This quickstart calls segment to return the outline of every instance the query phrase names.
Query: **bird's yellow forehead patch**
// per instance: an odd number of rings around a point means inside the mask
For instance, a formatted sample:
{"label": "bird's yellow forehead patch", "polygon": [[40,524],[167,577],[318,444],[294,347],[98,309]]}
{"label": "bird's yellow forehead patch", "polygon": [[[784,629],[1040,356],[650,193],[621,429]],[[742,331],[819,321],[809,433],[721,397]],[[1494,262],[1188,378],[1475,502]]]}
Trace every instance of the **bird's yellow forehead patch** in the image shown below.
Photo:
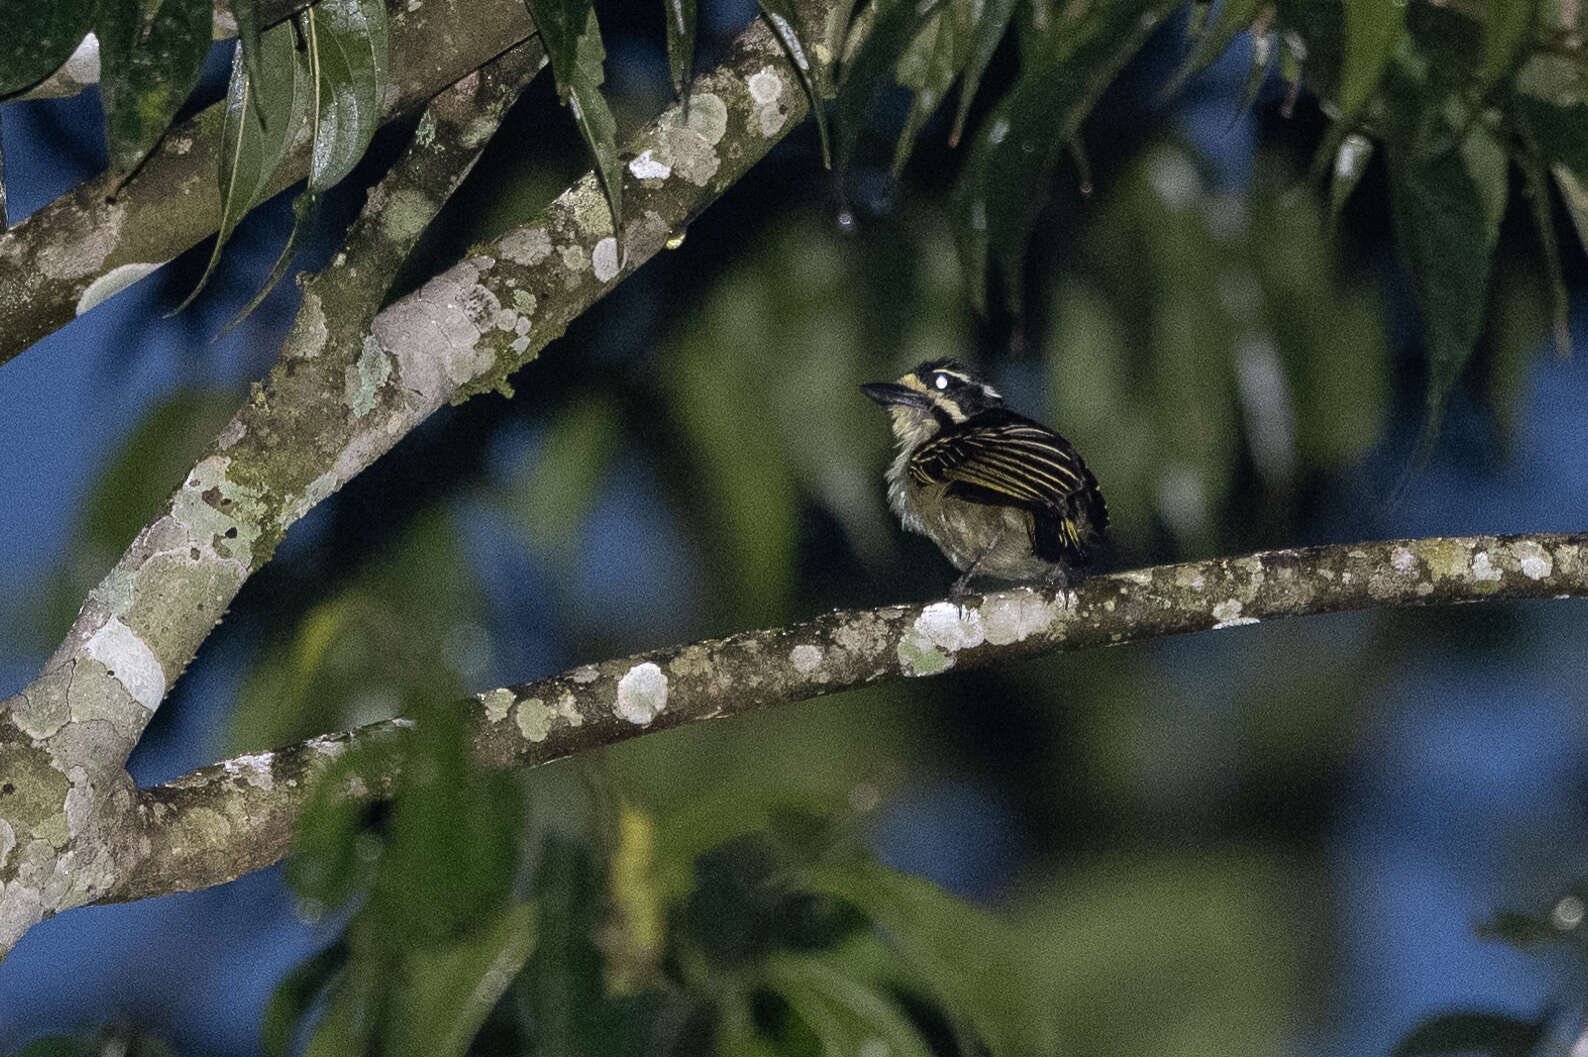
{"label": "bird's yellow forehead patch", "polygon": [[897,383],[915,391],[923,393],[928,391],[926,385],[913,371],[897,379]]}

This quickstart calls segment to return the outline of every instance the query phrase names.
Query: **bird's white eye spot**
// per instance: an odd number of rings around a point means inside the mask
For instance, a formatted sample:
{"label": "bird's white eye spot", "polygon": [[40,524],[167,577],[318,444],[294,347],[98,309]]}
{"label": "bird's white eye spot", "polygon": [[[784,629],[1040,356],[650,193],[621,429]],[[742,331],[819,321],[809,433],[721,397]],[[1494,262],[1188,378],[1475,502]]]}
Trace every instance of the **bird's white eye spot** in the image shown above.
{"label": "bird's white eye spot", "polygon": [[949,386],[949,378],[944,374],[939,373],[935,376],[934,383],[935,387],[939,390],[944,390]]}

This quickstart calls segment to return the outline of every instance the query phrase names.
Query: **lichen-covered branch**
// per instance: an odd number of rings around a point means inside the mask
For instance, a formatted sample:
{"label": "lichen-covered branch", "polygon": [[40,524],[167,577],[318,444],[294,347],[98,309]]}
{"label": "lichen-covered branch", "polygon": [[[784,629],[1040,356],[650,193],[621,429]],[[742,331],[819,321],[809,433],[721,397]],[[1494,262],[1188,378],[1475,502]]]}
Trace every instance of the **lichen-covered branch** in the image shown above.
{"label": "lichen-covered branch", "polygon": [[[1057,596],[1024,587],[982,596],[962,605],[949,601],[827,614],[806,623],[673,647],[583,666],[547,679],[488,691],[470,703],[478,759],[489,766],[531,766],[691,722],[751,712],[888,680],[986,666],[1040,653],[1076,650],[1320,613],[1503,600],[1588,598],[1588,532],[1573,535],[1437,538],[1273,551],[1096,576]],[[137,795],[138,826],[118,853],[120,882],[106,899],[127,900],[222,883],[283,857],[311,781],[354,740],[391,735],[399,720],[214,765]]]}
{"label": "lichen-covered branch", "polygon": [[[0,706],[0,955],[44,915],[99,897],[118,874],[110,848],[128,829],[134,789],[122,765],[167,690],[246,577],[269,553],[258,551],[259,497],[225,477],[229,456],[214,453],[195,467],[164,513],[143,530],[113,571],[91,594],[69,633],[37,680]],[[361,343],[390,282],[419,235],[469,170],[519,90],[546,62],[537,39],[514,47],[435,98],[422,116],[407,152],[371,195],[334,266],[305,283],[304,301],[273,379],[276,390],[329,388],[359,407],[363,388],[380,383],[366,374]],[[250,403],[217,442],[221,452],[235,445],[253,419]],[[296,391],[300,400],[317,400],[316,392]]]}
{"label": "lichen-covered branch", "polygon": [[[133,179],[117,192],[115,176],[105,173],[36,211],[0,236],[0,366],[41,338],[215,232],[221,211],[216,176],[225,105],[219,102],[170,130]],[[421,6],[390,0],[391,83],[386,93],[386,119],[410,110],[534,32],[523,0],[427,0]],[[310,145],[305,134],[288,154],[267,193],[273,194],[305,178]]]}

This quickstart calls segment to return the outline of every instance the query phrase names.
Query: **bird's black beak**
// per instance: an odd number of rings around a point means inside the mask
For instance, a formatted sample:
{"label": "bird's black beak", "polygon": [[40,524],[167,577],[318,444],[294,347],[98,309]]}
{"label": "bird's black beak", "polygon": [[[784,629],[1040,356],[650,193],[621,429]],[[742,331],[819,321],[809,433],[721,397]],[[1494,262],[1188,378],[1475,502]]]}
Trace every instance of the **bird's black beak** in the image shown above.
{"label": "bird's black beak", "polygon": [[880,405],[906,405],[924,409],[930,403],[924,394],[900,384],[880,382],[860,385],[861,391],[869,398]]}

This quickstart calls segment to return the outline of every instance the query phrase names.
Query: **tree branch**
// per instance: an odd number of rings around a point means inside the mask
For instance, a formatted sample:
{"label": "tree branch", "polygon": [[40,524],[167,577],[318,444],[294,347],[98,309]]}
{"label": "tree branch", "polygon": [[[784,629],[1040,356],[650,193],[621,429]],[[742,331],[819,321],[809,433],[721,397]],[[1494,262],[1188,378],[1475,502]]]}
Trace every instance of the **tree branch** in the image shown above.
{"label": "tree branch", "polygon": [[[251,497],[216,472],[226,457],[213,456],[196,467],[165,513],[142,532],[122,561],[86,602],[66,640],[31,685],[0,707],[0,957],[41,917],[95,898],[109,888],[117,869],[109,848],[126,834],[134,789],[122,764],[164,695],[169,682],[216,621],[248,571],[257,524],[242,509]],[[514,47],[431,101],[404,156],[373,192],[348,234],[345,251],[331,268],[309,280],[278,374],[317,379],[327,367],[355,404],[362,400],[363,386],[379,383],[363,374],[359,347],[392,278],[421,232],[472,166],[519,90],[546,62],[536,39]],[[295,370],[290,355],[318,342],[349,352]],[[228,432],[218,443],[223,450],[237,439]]]}
{"label": "tree branch", "polygon": [[[224,103],[217,103],[168,132],[134,178],[116,193],[116,178],[108,173],[87,182],[29,216],[0,236],[0,365],[103,299],[194,245],[217,230],[221,205],[216,175],[224,118]],[[391,83],[386,96],[385,121],[405,113],[534,32],[523,0],[430,0],[413,8],[404,0],[389,0]],[[306,177],[310,145],[305,136],[292,148],[266,193],[273,195]]]}
{"label": "tree branch", "polygon": [[[1037,654],[1079,650],[1312,614],[1503,600],[1588,597],[1588,534],[1402,540],[1273,551],[1095,576],[1055,597],[1025,587],[983,596],[961,605],[948,601],[826,614],[809,622],[673,647],[583,666],[550,678],[490,691],[469,702],[477,758],[488,767],[536,765],[684,724],[765,709],[888,680],[983,667]],[[120,883],[105,899],[123,901],[222,883],[283,858],[314,779],[355,740],[392,736],[401,719],[221,763],[137,794],[137,826],[117,854]]]}

